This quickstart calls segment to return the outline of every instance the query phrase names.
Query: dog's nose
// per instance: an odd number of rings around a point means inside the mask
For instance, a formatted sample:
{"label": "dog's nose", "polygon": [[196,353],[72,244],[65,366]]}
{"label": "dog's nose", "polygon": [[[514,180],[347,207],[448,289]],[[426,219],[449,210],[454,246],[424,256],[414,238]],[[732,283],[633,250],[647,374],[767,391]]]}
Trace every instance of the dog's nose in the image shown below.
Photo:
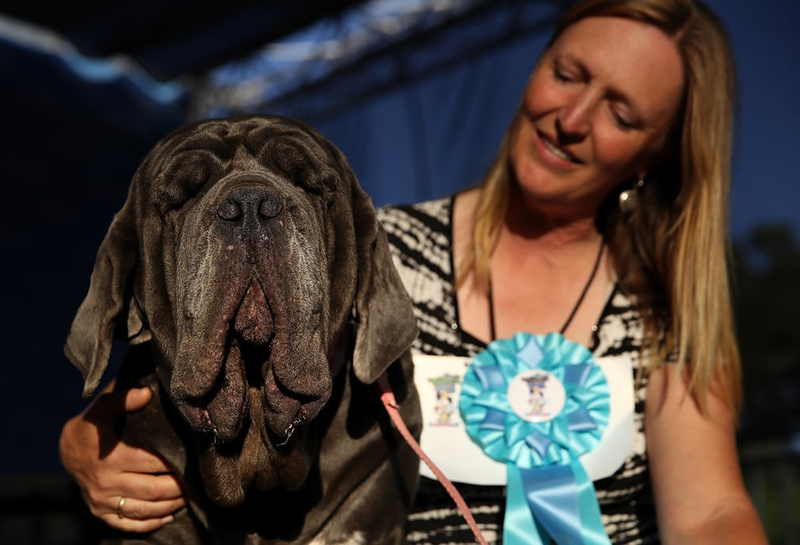
{"label": "dog's nose", "polygon": [[236,188],[219,204],[217,211],[218,217],[227,222],[246,223],[253,219],[260,223],[278,216],[283,211],[283,199],[277,195],[264,188]]}

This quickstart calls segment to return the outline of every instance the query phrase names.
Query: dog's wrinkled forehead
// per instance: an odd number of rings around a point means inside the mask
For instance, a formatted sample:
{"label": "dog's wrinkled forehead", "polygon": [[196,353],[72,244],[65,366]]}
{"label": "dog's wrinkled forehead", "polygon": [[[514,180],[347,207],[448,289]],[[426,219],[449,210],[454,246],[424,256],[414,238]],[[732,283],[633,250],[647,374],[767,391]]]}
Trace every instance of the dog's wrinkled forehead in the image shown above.
{"label": "dog's wrinkled forehead", "polygon": [[149,185],[147,193],[153,192],[158,196],[154,201],[166,209],[175,207],[209,189],[211,185],[233,172],[248,171],[257,172],[291,183],[312,194],[320,194],[337,190],[343,166],[333,152],[333,146],[313,129],[290,120],[279,118],[258,116],[243,119],[209,120],[190,125],[168,136],[157,145],[142,165],[140,183]]}

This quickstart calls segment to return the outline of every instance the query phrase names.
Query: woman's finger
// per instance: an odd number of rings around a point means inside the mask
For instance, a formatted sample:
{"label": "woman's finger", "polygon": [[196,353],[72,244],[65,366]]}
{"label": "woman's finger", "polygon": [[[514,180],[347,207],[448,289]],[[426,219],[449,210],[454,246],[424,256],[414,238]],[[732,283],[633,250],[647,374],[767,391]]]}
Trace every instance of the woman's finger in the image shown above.
{"label": "woman's finger", "polygon": [[113,419],[126,413],[135,412],[144,408],[151,400],[153,396],[152,390],[146,387],[121,390],[114,390],[107,388],[92,402],[85,412],[85,418],[90,421],[98,424],[111,422]]}
{"label": "woman's finger", "polygon": [[147,473],[151,474],[168,473],[173,469],[166,463],[162,457],[152,452],[139,448],[130,446],[120,441],[108,457],[108,462],[123,471],[133,473]]}
{"label": "woman's finger", "polygon": [[156,502],[167,500],[179,500],[185,503],[183,496],[183,492],[177,478],[172,474],[165,474],[157,475],[130,473],[120,475],[117,487],[118,495],[122,495],[143,501]]}
{"label": "woman's finger", "polygon": [[133,519],[125,517],[120,517],[116,512],[103,514],[99,516],[105,523],[114,528],[122,531],[139,533],[150,532],[158,529],[174,520],[174,516],[170,515],[160,518],[155,518],[144,520]]}
{"label": "woman's finger", "polygon": [[177,499],[158,501],[144,501],[133,498],[126,497],[120,506],[120,498],[110,498],[114,500],[109,512],[113,512],[118,517],[141,521],[156,520],[160,520],[171,515],[186,504],[182,499]]}
{"label": "woman's finger", "polygon": [[[118,416],[125,413],[125,405],[127,396],[132,390],[114,390],[113,382],[99,394],[90,404],[84,412],[85,418],[91,421],[109,421]],[[135,395],[133,399],[138,399]]]}
{"label": "woman's finger", "polygon": [[142,409],[149,403],[153,396],[152,390],[148,387],[144,387],[140,388],[133,388],[125,392],[124,401],[124,408],[126,412],[134,412]]}

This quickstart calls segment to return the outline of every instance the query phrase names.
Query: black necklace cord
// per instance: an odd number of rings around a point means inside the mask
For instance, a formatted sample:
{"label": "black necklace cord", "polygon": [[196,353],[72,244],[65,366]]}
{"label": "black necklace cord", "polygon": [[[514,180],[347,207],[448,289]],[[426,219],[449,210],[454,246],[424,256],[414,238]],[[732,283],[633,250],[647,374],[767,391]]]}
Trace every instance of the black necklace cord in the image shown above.
{"label": "black necklace cord", "polygon": [[599,266],[603,253],[605,245],[603,239],[601,242],[596,259],[589,277],[580,295],[569,316],[559,331],[559,333],[563,335],[583,301],[594,279],[599,268]]}
{"label": "black necklace cord", "polygon": [[[596,258],[590,275],[568,317],[558,332],[563,335],[570,324],[581,305],[590,287],[593,282],[599,267],[605,246],[604,238],[600,244]],[[491,341],[496,340],[496,332],[495,315],[491,275],[489,278],[488,296],[490,319],[490,329]]]}

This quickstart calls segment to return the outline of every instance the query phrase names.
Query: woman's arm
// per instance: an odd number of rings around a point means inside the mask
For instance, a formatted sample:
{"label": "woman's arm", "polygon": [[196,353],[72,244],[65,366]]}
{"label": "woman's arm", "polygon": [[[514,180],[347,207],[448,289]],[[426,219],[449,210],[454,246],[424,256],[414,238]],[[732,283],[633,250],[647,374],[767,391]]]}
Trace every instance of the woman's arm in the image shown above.
{"label": "woman's arm", "polygon": [[710,394],[708,413],[703,415],[689,394],[685,379],[678,374],[676,365],[668,365],[652,374],[648,386],[645,417],[645,426],[651,475],[661,536],[665,544],[745,544],[749,545],[768,544],[757,514],[744,486],[736,452],[734,415],[718,398]]}
{"label": "woman's arm", "polygon": [[[114,430],[113,421],[116,416],[144,408],[153,397],[149,387],[113,392],[113,383],[82,413],[67,421],[62,430],[59,446],[63,465],[77,482],[92,513],[114,528],[132,532],[146,532],[154,530],[172,521],[172,513],[184,506],[185,502],[179,482],[162,459],[155,454],[122,443]],[[121,516],[116,512],[121,498],[125,498]]]}

